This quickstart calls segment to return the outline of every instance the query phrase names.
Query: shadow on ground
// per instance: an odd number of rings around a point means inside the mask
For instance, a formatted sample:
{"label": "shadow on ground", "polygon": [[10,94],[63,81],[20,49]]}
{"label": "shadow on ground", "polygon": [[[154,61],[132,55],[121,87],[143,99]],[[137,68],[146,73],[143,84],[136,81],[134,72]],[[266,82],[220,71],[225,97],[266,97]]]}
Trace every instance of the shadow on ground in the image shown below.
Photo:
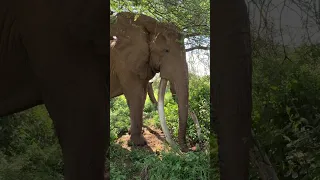
{"label": "shadow on ground", "polygon": [[130,138],[130,135],[127,133],[119,138],[116,142],[118,144],[122,147],[130,151],[132,150],[141,149],[151,152],[157,153],[158,152],[163,150],[167,151],[170,150],[170,147],[166,145],[166,142],[164,134],[162,131],[153,127],[147,126],[143,126],[143,135],[145,138],[147,142],[147,145],[143,146],[130,146],[129,147],[128,142]]}

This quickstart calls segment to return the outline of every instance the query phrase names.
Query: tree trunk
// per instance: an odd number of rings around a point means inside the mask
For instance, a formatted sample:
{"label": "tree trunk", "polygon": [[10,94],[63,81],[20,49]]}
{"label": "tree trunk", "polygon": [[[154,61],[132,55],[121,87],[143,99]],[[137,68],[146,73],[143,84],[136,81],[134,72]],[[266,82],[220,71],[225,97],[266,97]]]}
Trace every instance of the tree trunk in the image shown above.
{"label": "tree trunk", "polygon": [[252,100],[251,91],[252,70],[250,32],[249,18],[247,12],[247,8],[244,0],[216,0],[211,2],[212,18],[211,41],[212,53],[211,71],[212,81],[212,89],[211,96],[213,123],[215,123],[218,137],[219,153],[220,180],[249,180],[249,152],[251,145],[251,122]]}

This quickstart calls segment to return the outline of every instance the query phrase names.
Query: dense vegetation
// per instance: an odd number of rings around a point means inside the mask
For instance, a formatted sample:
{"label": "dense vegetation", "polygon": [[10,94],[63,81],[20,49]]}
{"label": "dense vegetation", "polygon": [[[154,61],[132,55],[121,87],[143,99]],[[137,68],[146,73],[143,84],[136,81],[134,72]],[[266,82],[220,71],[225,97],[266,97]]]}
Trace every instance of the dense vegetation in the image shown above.
{"label": "dense vegetation", "polygon": [[[281,180],[292,179],[320,179],[320,173],[319,169],[320,163],[319,151],[320,143],[319,135],[320,101],[320,76],[319,63],[320,47],[304,45],[289,53],[290,60],[283,61],[282,54],[275,55],[267,59],[254,58],[253,95],[254,106],[253,111],[254,131],[257,139],[269,157],[278,175]],[[0,180],[33,179],[61,179],[62,168],[60,148],[54,135],[51,122],[44,107],[40,106],[11,116],[1,118],[0,125]],[[207,146],[202,150],[181,155],[171,152],[150,153],[142,150],[127,151],[113,141],[129,127],[128,110],[124,97],[119,97],[111,101],[112,107],[111,112],[111,127],[112,147],[110,152],[111,160],[111,173],[112,179],[125,179],[142,176],[153,177],[158,177],[176,179],[194,179],[199,176],[208,177],[208,159]],[[204,135],[204,142],[208,142],[209,112],[209,76],[199,77],[190,75],[190,98],[191,106],[196,113],[203,129]],[[177,104],[172,100],[170,92],[166,92],[166,105],[167,121],[175,136],[177,135]],[[144,113],[147,120],[145,123],[160,128],[155,108],[147,97]],[[188,142],[197,142],[193,120],[189,119]],[[253,165],[251,172],[252,179],[258,179],[257,170]]]}
{"label": "dense vegetation", "polygon": [[265,150],[278,174],[279,179],[283,180],[300,179],[298,180],[311,179],[320,179],[320,158],[319,153],[320,141],[319,137],[320,129],[320,71],[319,67],[320,63],[320,46],[314,45],[311,46],[303,45],[288,53],[288,59],[284,59],[284,54],[274,55],[270,55],[268,59],[258,58],[254,58],[253,93],[253,125],[256,136],[264,150]]}
{"label": "dense vegetation", "polygon": [[[207,147],[203,150],[198,152],[191,152],[183,155],[179,155],[173,151],[156,153],[148,153],[142,150],[133,150],[130,152],[124,149],[119,145],[114,143],[114,142],[122,132],[126,132],[129,127],[129,119],[128,108],[124,96],[117,97],[111,101],[111,133],[112,149],[110,150],[111,158],[111,179],[133,179],[135,174],[139,176],[145,171],[148,171],[148,176],[152,179],[176,179],[197,179],[197,177],[201,177],[201,179],[208,179],[209,174],[208,157],[208,152],[209,128],[210,122],[209,115],[210,91],[209,76],[198,77],[191,74],[190,77],[190,105],[201,123],[203,136],[202,142]],[[178,108],[171,95],[168,87],[165,99],[165,108],[166,118],[169,128],[176,139],[178,132]],[[161,128],[158,115],[155,107],[147,97],[144,112],[144,124],[161,130]],[[187,139],[191,144],[195,145],[198,141],[196,134],[196,130],[194,126],[193,120],[189,117],[188,122],[189,129],[187,133]],[[159,82],[154,82],[154,87],[157,87]],[[130,165],[127,165],[127,161],[130,161]],[[128,171],[128,166],[130,167],[130,171]],[[156,88],[155,89],[155,94],[157,94]]]}
{"label": "dense vegetation", "polygon": [[[60,148],[54,135],[52,123],[44,107],[39,105],[38,107],[10,116],[1,119],[0,124],[0,179],[6,180],[21,179],[29,180],[36,179],[62,179],[62,168]],[[132,179],[136,176],[140,177],[141,172],[147,171],[149,177],[168,179],[187,179],[194,179],[198,177],[203,177],[200,179],[207,179],[209,170],[207,152],[203,151],[185,154],[180,156],[172,152],[164,152],[160,154],[154,154],[141,150],[128,151],[119,145],[114,143],[118,136],[128,129],[130,123],[128,107],[125,100],[124,95],[111,100],[111,147],[110,151],[111,161],[111,167],[110,165],[112,179]],[[209,114],[209,96],[210,94],[209,77],[205,76],[200,78],[192,75],[190,77],[190,99],[192,108],[196,113],[203,129],[203,142],[208,142]],[[165,111],[167,115],[167,120],[169,128],[173,130],[173,135],[177,135],[178,116],[177,115],[177,105],[173,100],[170,92],[167,92],[165,100]],[[147,97],[144,113],[144,116],[149,120],[144,123],[160,128],[156,109]],[[190,129],[188,132],[188,140],[195,143],[197,139],[193,122],[190,118],[188,122]],[[167,169],[166,173],[163,171]]]}
{"label": "dense vegetation", "polygon": [[[288,47],[282,42],[278,43],[271,37],[276,31],[270,27],[263,27],[272,24],[271,19],[266,19],[269,23],[257,26],[253,23],[251,28],[253,48],[253,132],[263,151],[269,158],[280,180],[316,180],[320,179],[320,138],[320,46],[311,42]],[[189,119],[187,137],[189,143],[193,146],[202,145],[199,150],[180,155],[173,151],[151,153],[141,149],[136,149],[128,151],[115,141],[127,131],[130,124],[128,107],[123,96],[111,100],[111,132],[110,167],[112,179],[170,179],[208,179],[209,173],[208,159],[209,121],[209,96],[210,91],[209,76],[197,76],[193,70],[190,76],[190,106],[197,116],[201,125],[203,135],[201,143],[197,138],[193,121]],[[44,106],[39,106],[29,110],[6,117],[0,118],[0,180],[57,180],[62,179],[62,170],[61,151],[54,133],[52,123]],[[189,53],[195,52],[196,55],[208,54],[209,42],[209,1],[197,0],[177,1],[173,0],[157,1],[156,5],[149,0],[134,1],[111,1],[112,10],[118,11],[123,10],[138,11],[165,21],[170,20],[179,25],[189,37],[185,44]],[[177,106],[168,90],[165,97],[165,110],[169,127],[176,139],[178,123]],[[147,97],[144,112],[144,124],[160,129],[156,108]],[[259,180],[258,168],[251,163],[250,175],[252,180]],[[210,148],[215,155],[215,161],[217,164],[217,144]],[[214,179],[218,179],[218,164],[212,172]],[[197,61],[204,60],[209,67],[209,58],[197,57]],[[189,67],[196,66],[190,55]],[[265,4],[256,3],[255,5],[263,9]],[[300,8],[307,9],[307,4],[303,3]],[[310,19],[316,18],[310,10]],[[154,88],[159,84],[156,80]],[[216,144],[215,135],[213,139]]]}

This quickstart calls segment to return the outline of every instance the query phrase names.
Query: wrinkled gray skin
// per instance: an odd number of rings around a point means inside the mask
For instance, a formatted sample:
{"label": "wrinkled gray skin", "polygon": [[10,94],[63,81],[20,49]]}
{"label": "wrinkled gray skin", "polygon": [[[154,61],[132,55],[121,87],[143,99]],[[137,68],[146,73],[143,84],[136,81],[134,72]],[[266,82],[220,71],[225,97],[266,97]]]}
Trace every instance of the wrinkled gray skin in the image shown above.
{"label": "wrinkled gray skin", "polygon": [[46,0],[30,0],[26,1],[14,0],[0,0],[0,116],[6,116],[44,103],[54,123],[56,133],[62,149],[64,166],[64,176],[66,180],[103,180],[105,168],[105,153],[108,146],[109,126],[107,121],[109,105],[108,92],[105,82],[109,81],[108,62],[109,55],[107,51],[108,46],[108,11],[107,0],[56,0],[52,1]]}
{"label": "wrinkled gray skin", "polygon": [[159,23],[154,19],[144,15],[141,15],[134,21],[135,14],[125,12],[117,14],[117,19],[115,23],[111,24],[110,37],[116,36],[116,40],[110,40],[111,47],[110,50],[111,55],[110,64],[111,68],[110,75],[110,96],[115,97],[124,94],[127,100],[130,111],[131,129],[131,141],[136,145],[145,145],[146,141],[142,135],[142,126],[143,122],[142,115],[147,92],[148,81],[153,78],[156,73],[160,72],[160,77],[174,83],[178,99],[179,113],[179,135],[178,140],[182,151],[187,151],[186,140],[186,132],[188,112],[188,72],[184,44],[180,41],[182,37],[177,28],[171,24]]}

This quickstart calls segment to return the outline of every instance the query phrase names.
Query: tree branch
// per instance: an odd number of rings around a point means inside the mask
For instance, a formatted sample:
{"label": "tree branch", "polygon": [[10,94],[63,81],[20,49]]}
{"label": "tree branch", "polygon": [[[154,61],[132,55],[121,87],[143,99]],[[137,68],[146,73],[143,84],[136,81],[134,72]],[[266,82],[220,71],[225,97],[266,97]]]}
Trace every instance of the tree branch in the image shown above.
{"label": "tree branch", "polygon": [[200,46],[196,46],[194,47],[188,48],[187,47],[186,52],[192,51],[197,49],[206,50],[210,50],[210,47]]}
{"label": "tree branch", "polygon": [[203,34],[197,33],[190,33],[192,34],[188,34],[184,35],[184,38],[188,38],[196,36],[199,36]]}
{"label": "tree branch", "polygon": [[205,24],[190,24],[192,25],[189,24],[188,26],[182,27],[182,31],[183,30],[191,28],[200,27],[205,27],[209,28],[209,26]]}

